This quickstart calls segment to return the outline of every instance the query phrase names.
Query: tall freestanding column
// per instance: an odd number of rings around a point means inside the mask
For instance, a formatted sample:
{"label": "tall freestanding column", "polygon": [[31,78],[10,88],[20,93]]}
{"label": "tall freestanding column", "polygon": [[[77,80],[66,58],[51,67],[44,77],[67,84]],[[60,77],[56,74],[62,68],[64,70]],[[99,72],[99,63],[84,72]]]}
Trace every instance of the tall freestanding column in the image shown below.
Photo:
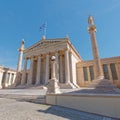
{"label": "tall freestanding column", "polygon": [[58,85],[58,81],[56,77],[56,57],[54,56],[52,56],[51,61],[52,59],[51,64],[51,79],[49,79],[49,82],[47,86],[48,90],[47,88],[47,93],[50,94],[56,94],[60,93],[60,90]]}
{"label": "tall freestanding column", "polygon": [[22,60],[24,48],[24,40],[22,40],[22,43],[20,48],[19,49],[19,54],[17,68],[17,72],[14,84],[14,86],[20,85],[21,83],[21,74],[22,64]]}
{"label": "tall freestanding column", "polygon": [[19,55],[18,59],[17,72],[21,72],[22,64],[22,60],[24,47],[24,40],[22,40],[22,43],[20,48],[19,49]]}
{"label": "tall freestanding column", "polygon": [[94,24],[94,20],[92,16],[89,16],[88,21],[89,26],[88,29],[89,34],[90,34],[92,46],[92,50],[94,59],[94,64],[96,72],[96,79],[103,79],[104,77],[102,68],[101,63],[101,61],[99,55],[97,43],[96,38],[96,33],[95,35],[96,30],[96,26]]}

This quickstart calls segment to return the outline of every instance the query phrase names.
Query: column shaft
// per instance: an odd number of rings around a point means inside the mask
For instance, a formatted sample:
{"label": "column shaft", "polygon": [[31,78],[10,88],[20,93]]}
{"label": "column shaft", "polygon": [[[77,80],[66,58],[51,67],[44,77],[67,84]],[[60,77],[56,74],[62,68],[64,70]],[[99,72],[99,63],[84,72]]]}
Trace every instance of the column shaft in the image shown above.
{"label": "column shaft", "polygon": [[91,34],[91,36],[92,48],[94,60],[94,64],[96,69],[96,74],[97,78],[101,78],[102,76],[102,79],[104,75],[103,74],[102,66],[101,65],[101,61],[99,55],[97,43],[96,39],[95,32],[92,31]]}
{"label": "column shaft", "polygon": [[37,72],[36,85],[39,85],[40,83],[40,79],[41,73],[40,75],[41,71],[41,56],[38,57],[37,68]]}
{"label": "column shaft", "polygon": [[24,69],[22,73],[22,76],[21,85],[25,85],[26,81],[26,76],[27,64],[27,59],[24,59]]}
{"label": "column shaft", "polygon": [[34,58],[32,56],[30,66],[30,70],[28,82],[27,84],[30,85],[32,85],[33,75],[33,67],[34,63],[33,65],[34,61]]}
{"label": "column shaft", "polygon": [[4,72],[0,71],[0,90],[2,87],[2,83],[3,73]]}
{"label": "column shaft", "polygon": [[66,50],[65,53],[65,83],[69,83],[70,81],[70,74],[69,61],[69,57],[68,50]]}
{"label": "column shaft", "polygon": [[115,63],[116,71],[118,79],[119,80],[120,80],[120,76],[119,69],[119,64],[117,63]]}
{"label": "column shaft", "polygon": [[91,15],[88,19],[88,25],[89,23],[88,31],[90,35],[91,39],[92,46],[92,50],[94,59],[94,64],[96,72],[96,79],[103,79],[104,78],[103,69],[102,71],[101,61],[99,55],[97,43],[96,38],[96,33],[95,35],[96,30],[96,26],[94,25],[94,21],[92,16]]}
{"label": "column shaft", "polygon": [[89,67],[88,65],[87,69],[88,77],[88,81],[91,82],[90,74]]}
{"label": "column shaft", "polygon": [[17,71],[20,72],[22,67],[22,61],[23,51],[20,51],[19,54],[18,62]]}
{"label": "column shaft", "polygon": [[[73,65],[72,60],[72,53],[70,53],[70,64],[69,62],[70,66],[70,77],[71,79],[69,80],[73,83],[74,83],[73,78],[73,68],[72,63]],[[75,84],[76,84],[76,83],[75,82]]]}
{"label": "column shaft", "polygon": [[51,79],[56,79],[56,70],[55,72],[56,68],[56,61],[52,61],[52,67],[51,65],[52,69],[51,74]]}
{"label": "column shaft", "polygon": [[62,55],[60,55],[60,83],[63,83],[63,66],[62,59]]}
{"label": "column shaft", "polygon": [[56,77],[59,83],[59,63],[58,56],[58,52],[57,50],[55,54],[56,60],[56,72],[55,70],[56,74]]}
{"label": "column shaft", "polygon": [[47,53],[46,58],[46,71],[45,80],[45,84],[47,84],[49,79],[49,55]]}
{"label": "column shaft", "polygon": [[110,64],[108,64],[108,68],[109,78],[113,83],[112,75],[110,67]]}
{"label": "column shaft", "polygon": [[22,64],[22,59],[24,47],[24,40],[22,40],[22,43],[20,48],[19,49],[19,55],[17,68],[17,72],[21,72]]}
{"label": "column shaft", "polygon": [[7,84],[8,72],[5,72],[4,83],[4,87],[7,87]]}
{"label": "column shaft", "polygon": [[11,73],[9,73],[9,76],[8,85],[11,85]]}

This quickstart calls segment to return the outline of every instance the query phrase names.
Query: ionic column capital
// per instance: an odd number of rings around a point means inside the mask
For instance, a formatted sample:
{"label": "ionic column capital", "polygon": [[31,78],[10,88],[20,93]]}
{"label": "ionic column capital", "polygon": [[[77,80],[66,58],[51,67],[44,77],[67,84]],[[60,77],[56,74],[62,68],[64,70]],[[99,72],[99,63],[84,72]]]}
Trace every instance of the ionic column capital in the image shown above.
{"label": "ionic column capital", "polygon": [[69,51],[70,50],[67,46],[64,50],[65,51]]}

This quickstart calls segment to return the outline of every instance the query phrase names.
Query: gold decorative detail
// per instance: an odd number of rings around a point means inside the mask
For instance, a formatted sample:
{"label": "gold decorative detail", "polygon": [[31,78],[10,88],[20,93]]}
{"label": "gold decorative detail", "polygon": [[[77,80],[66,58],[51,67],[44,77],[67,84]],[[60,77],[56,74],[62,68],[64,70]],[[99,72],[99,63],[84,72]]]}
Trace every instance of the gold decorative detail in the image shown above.
{"label": "gold decorative detail", "polygon": [[91,32],[92,31],[96,32],[96,26],[94,25],[92,25],[88,27],[88,31]]}

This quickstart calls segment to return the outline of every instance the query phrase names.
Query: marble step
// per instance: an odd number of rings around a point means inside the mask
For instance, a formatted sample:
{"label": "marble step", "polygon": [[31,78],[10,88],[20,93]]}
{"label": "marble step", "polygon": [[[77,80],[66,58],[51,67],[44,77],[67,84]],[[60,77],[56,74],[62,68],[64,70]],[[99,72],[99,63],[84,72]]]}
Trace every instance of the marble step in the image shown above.
{"label": "marble step", "polygon": [[93,92],[94,91],[95,92],[108,93],[106,92],[111,93],[120,93],[120,89],[118,89],[115,85],[110,82],[110,80],[105,79],[102,79],[98,80],[93,80],[90,84],[89,86],[88,84],[88,88],[94,88]]}

